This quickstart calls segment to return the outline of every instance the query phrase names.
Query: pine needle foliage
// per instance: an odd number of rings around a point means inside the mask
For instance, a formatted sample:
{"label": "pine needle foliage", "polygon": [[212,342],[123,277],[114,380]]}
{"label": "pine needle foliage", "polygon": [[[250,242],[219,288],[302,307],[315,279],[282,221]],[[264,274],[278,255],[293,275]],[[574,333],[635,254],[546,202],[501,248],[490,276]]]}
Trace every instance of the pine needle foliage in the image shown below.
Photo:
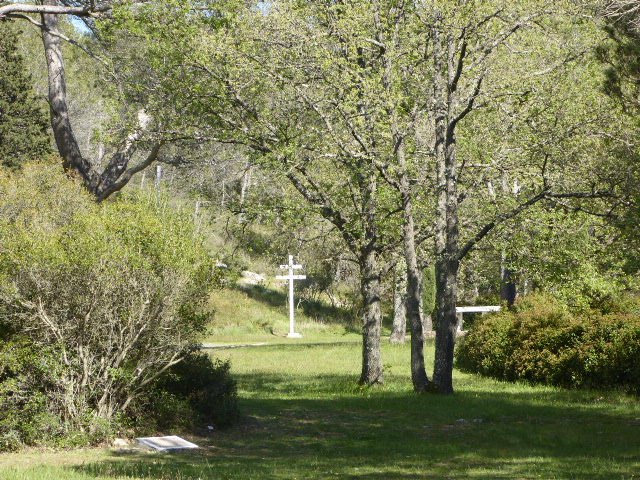
{"label": "pine needle foliage", "polygon": [[34,160],[51,153],[51,143],[48,131],[48,122],[43,101],[37,97],[33,90],[31,77],[26,68],[24,59],[17,48],[20,32],[13,24],[7,21],[0,21],[0,164],[6,167],[16,168],[28,160]]}

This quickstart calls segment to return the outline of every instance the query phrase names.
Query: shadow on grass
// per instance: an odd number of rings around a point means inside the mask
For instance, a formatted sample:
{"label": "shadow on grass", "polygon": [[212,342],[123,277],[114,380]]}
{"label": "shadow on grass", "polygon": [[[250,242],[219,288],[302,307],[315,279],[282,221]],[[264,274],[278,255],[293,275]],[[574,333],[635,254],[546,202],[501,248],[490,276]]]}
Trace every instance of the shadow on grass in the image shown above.
{"label": "shadow on grass", "polygon": [[[346,332],[351,333],[360,333],[360,329],[354,321],[353,312],[347,309],[330,305],[318,300],[308,299],[305,298],[300,301],[299,306],[307,317],[326,323],[338,324],[344,326]],[[263,303],[272,307],[282,307],[287,305],[288,297],[285,292],[268,288],[262,285],[239,285],[234,287],[247,295],[252,299]]]}
{"label": "shadow on grass", "polygon": [[299,377],[263,375],[239,375],[239,382],[250,392],[271,392],[274,398],[251,398],[242,400],[242,409],[246,416],[234,429],[217,433],[212,439],[196,439],[205,449],[195,453],[114,455],[106,460],[71,468],[90,476],[112,478],[163,478],[175,480],[219,478],[352,478],[375,479],[444,478],[630,478],[640,470],[640,430],[633,404],[612,408],[612,404],[600,405],[596,394],[586,392],[527,390],[521,392],[461,391],[453,396],[418,395],[380,390],[357,391],[350,376],[335,375]]}

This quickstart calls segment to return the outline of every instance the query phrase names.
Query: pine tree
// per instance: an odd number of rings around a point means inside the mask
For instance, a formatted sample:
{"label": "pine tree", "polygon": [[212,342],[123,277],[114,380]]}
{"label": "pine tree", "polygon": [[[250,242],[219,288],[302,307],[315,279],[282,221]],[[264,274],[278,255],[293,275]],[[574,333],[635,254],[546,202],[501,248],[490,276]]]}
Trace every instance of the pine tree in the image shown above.
{"label": "pine tree", "polygon": [[43,107],[43,101],[38,99],[33,90],[30,76],[26,70],[24,60],[18,51],[17,45],[19,32],[12,24],[6,21],[0,21],[0,164],[6,167],[15,168],[27,160],[36,159],[51,152],[51,143],[48,131],[48,121],[46,113]]}

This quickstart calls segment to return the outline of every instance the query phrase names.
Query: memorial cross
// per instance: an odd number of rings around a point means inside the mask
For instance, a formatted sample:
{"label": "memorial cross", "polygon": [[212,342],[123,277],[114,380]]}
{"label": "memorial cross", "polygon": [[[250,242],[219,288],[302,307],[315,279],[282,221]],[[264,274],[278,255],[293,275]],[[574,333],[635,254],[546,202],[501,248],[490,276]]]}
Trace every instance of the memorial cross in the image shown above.
{"label": "memorial cross", "polygon": [[294,264],[293,256],[289,254],[289,263],[285,265],[280,265],[280,269],[288,270],[288,275],[279,275],[275,277],[276,279],[289,281],[289,305],[290,329],[287,338],[302,338],[301,334],[295,332],[294,305],[294,280],[299,280],[306,279],[305,275],[294,274],[294,270],[302,269],[302,265]]}

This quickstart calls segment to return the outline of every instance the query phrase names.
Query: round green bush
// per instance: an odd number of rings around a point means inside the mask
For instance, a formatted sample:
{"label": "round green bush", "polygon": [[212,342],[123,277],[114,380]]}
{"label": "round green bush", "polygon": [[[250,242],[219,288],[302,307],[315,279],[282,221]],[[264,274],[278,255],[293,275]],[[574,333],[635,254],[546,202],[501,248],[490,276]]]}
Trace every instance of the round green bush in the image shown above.
{"label": "round green bush", "polygon": [[640,317],[630,313],[603,314],[597,310],[573,316],[566,307],[551,297],[537,294],[529,296],[519,302],[513,310],[506,310],[480,319],[461,341],[456,352],[456,364],[460,369],[506,380],[522,380],[566,387],[586,387],[604,389],[620,388],[640,394]]}

